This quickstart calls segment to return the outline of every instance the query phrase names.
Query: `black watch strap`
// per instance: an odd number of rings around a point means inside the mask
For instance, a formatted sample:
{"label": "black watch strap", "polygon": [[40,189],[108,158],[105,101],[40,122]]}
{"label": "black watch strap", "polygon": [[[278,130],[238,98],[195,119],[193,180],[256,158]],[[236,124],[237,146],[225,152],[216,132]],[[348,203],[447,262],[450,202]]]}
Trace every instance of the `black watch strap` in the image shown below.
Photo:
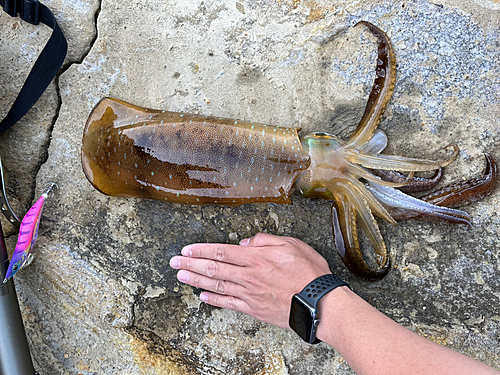
{"label": "black watch strap", "polygon": [[[317,311],[317,305],[320,299],[329,292],[340,286],[346,286],[352,290],[349,284],[336,276],[332,274],[327,274],[317,278],[307,285],[299,294],[299,296],[312,306]],[[314,345],[322,341],[316,338],[315,337]]]}

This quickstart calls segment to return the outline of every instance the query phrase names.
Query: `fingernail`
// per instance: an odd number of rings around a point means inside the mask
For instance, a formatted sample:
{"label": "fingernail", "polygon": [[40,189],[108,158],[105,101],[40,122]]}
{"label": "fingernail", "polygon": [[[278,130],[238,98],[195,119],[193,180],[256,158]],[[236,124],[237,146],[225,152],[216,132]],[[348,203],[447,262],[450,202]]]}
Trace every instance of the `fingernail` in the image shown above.
{"label": "fingernail", "polygon": [[192,256],[192,251],[189,247],[185,247],[181,250],[181,254],[184,256],[185,256],[189,257]]}
{"label": "fingernail", "polygon": [[176,258],[172,258],[170,261],[170,266],[175,269],[176,269],[180,268],[181,264],[180,260]]}
{"label": "fingernail", "polygon": [[248,246],[250,238],[246,238],[246,239],[241,240],[239,244],[242,246]]}
{"label": "fingernail", "polygon": [[178,272],[177,275],[178,280],[182,282],[187,282],[189,278],[189,275],[187,271],[182,270]]}
{"label": "fingernail", "polygon": [[201,293],[200,296],[200,300],[204,302],[208,302],[208,295],[205,293]]}

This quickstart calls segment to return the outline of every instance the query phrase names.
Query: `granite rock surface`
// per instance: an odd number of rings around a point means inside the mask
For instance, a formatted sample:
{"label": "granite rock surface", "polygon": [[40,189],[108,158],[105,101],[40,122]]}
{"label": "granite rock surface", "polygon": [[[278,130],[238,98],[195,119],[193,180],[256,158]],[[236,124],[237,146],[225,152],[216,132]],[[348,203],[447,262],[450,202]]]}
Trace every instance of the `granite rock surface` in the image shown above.
{"label": "granite rock surface", "polygon": [[[179,284],[167,262],[187,244],[197,242],[233,243],[260,232],[298,237],[315,248],[329,261],[332,271],[348,281],[361,296],[399,323],[428,338],[500,369],[500,284],[499,189],[482,201],[463,208],[473,217],[473,227],[411,221],[392,226],[380,223],[394,267],[386,278],[376,283],[362,282],[345,269],[334,249],[330,223],[330,203],[292,196],[293,205],[256,204],[237,207],[189,206],[146,200],[107,197],[94,190],[81,171],[80,151],[83,128],[90,110],[102,98],[109,95],[144,107],[204,114],[302,128],[302,135],[315,131],[327,131],[346,137],[360,119],[374,78],[376,43],[364,29],[352,26],[359,20],[368,20],[386,31],[395,46],[398,74],[395,92],[380,126],[389,135],[388,153],[414,157],[439,158],[445,145],[456,142],[461,150],[458,160],[446,169],[445,183],[482,175],[485,151],[500,159],[500,20],[500,5],[496,0],[426,1],[273,1],[171,1],[61,0],[44,2],[53,10],[69,42],[69,54],[61,73],[29,114],[15,127],[0,135],[0,153],[7,173],[9,193],[15,209],[24,213],[47,181],[56,181],[61,189],[45,206],[34,263],[15,278],[34,363],[41,374],[353,374],[340,355],[324,344],[313,347],[301,343],[295,334],[260,322],[235,312],[213,308],[199,301],[199,291]],[[0,97],[0,117],[6,113],[50,31],[42,26],[32,26],[2,13],[0,17],[0,85],[6,93]],[[16,239],[14,234],[6,241],[12,250]]]}

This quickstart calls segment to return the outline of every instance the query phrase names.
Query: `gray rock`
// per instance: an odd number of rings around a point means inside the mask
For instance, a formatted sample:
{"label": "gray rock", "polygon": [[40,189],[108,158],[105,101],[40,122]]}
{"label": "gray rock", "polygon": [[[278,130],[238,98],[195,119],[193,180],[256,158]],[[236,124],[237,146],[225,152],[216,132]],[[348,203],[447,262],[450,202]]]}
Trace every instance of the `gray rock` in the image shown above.
{"label": "gray rock", "polygon": [[[399,64],[395,94],[380,126],[389,136],[388,153],[415,157],[438,158],[444,155],[440,148],[454,142],[462,149],[457,161],[446,170],[446,183],[480,175],[484,167],[484,151],[500,159],[497,146],[500,136],[498,23],[500,6],[492,1],[381,3],[370,1],[333,4],[326,1],[191,2],[150,0],[137,3],[117,2],[50,2],[73,46],[67,68],[47,95],[50,105],[42,103],[30,121],[36,129],[31,134],[14,129],[1,137],[2,156],[9,171],[24,175],[19,191],[21,212],[34,196],[33,175],[38,187],[55,180],[61,188],[55,197],[47,202],[41,226],[37,254],[32,266],[15,277],[34,359],[41,373],[128,374],[255,374],[353,373],[337,352],[323,344],[312,348],[300,342],[294,333],[276,328],[235,312],[217,309],[199,302],[199,291],[179,284],[167,262],[187,244],[195,242],[235,243],[260,231],[297,237],[307,242],[327,258],[333,271],[350,282],[358,293],[383,312],[413,331],[500,369],[499,310],[499,239],[498,190],[482,201],[465,208],[474,218],[473,228],[412,221],[394,227],[380,223],[395,268],[379,283],[366,283],[349,274],[334,251],[330,223],[330,203],[305,199],[295,194],[292,205],[256,204],[233,208],[214,206],[189,206],[137,199],[123,199],[104,196],[90,186],[80,168],[80,150],[83,127],[91,109],[103,96],[112,96],[146,107],[221,116],[285,126],[301,126],[303,135],[320,129],[347,136],[362,115],[373,80],[377,45],[363,28],[351,28],[361,18],[379,25],[392,39]],[[38,162],[16,164],[19,156],[3,152],[11,142],[34,144],[35,132],[47,138],[35,152]],[[11,36],[12,19],[0,16],[1,36],[8,35],[0,53],[9,56],[31,37],[25,25],[20,28],[25,34]],[[4,62],[0,74],[15,78],[30,67],[27,62],[12,73]],[[93,15],[97,14],[97,37],[93,43]],[[16,238],[11,237],[8,242],[12,249]],[[37,35],[30,44],[40,45]],[[48,125],[40,130],[45,118]]]}
{"label": "gray rock", "polygon": [[[47,151],[50,141],[50,135],[55,122],[60,105],[60,88],[53,82],[29,112],[13,127],[0,135],[1,155],[7,179],[7,185],[10,195],[9,202],[16,212],[26,212],[34,198],[35,181],[36,175],[41,165],[47,158]],[[1,42],[0,85],[2,92],[0,99],[0,118],[3,119],[12,105],[37,58],[51,34],[51,29],[43,24],[33,26],[17,17],[12,17],[2,11],[0,15],[0,38]],[[88,51],[96,33],[94,23],[99,4],[98,0],[69,1],[57,0],[48,4],[63,31],[68,42],[68,52],[64,67],[81,59]],[[7,236],[15,232],[15,228],[2,217],[2,223]]]}

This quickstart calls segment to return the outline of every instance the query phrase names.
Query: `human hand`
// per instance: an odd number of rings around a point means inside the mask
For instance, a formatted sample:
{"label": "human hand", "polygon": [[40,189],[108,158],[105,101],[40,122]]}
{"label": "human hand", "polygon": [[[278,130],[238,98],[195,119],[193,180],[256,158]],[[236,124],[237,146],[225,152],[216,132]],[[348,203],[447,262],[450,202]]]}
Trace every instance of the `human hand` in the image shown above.
{"label": "human hand", "polygon": [[178,280],[189,285],[206,290],[199,295],[201,300],[212,305],[242,312],[262,321],[284,328],[289,328],[288,322],[292,296],[302,290],[309,282],[322,275],[331,273],[326,260],[311,247],[298,239],[259,233],[253,237],[240,241],[240,245],[216,244],[192,244],[181,249],[182,256],[175,256],[170,261],[170,267],[181,270],[177,273]]}

